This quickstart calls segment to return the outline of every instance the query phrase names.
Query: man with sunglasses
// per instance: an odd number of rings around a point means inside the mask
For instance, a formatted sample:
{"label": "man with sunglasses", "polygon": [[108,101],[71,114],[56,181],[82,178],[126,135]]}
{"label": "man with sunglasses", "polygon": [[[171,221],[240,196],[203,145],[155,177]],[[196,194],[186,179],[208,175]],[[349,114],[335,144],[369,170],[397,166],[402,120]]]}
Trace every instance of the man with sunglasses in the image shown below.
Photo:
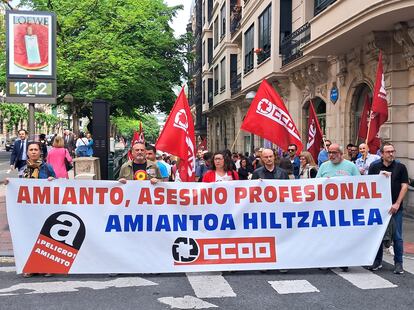
{"label": "man with sunglasses", "polygon": [[[382,174],[388,177],[391,177],[391,187],[392,205],[388,213],[392,215],[392,220],[394,224],[392,234],[394,246],[394,274],[403,274],[403,245],[402,232],[403,200],[408,190],[408,172],[406,166],[398,161],[395,160],[395,149],[393,144],[387,142],[380,147],[381,159],[372,163],[369,168],[368,174]],[[383,248],[383,244],[382,241],[373,265],[369,269],[374,271],[382,268]]]}
{"label": "man with sunglasses", "polygon": [[358,168],[351,162],[343,158],[343,150],[342,146],[334,143],[329,146],[328,151],[329,160],[323,163],[320,167],[317,174],[316,178],[323,177],[327,177],[348,176],[356,176],[360,175]]}
{"label": "man with sunglasses", "polygon": [[296,155],[297,151],[297,146],[294,144],[290,144],[288,147],[288,155],[285,157],[288,158],[290,160],[293,166],[293,175],[295,176],[295,180],[299,178],[300,162],[299,156]]}

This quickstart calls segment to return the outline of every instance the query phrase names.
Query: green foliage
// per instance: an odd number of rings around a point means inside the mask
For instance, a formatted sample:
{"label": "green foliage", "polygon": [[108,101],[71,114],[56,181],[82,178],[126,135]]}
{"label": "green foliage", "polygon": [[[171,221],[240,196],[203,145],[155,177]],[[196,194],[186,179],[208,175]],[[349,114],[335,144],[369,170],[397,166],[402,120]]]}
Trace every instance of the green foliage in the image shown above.
{"label": "green foliage", "polygon": [[0,104],[0,111],[4,119],[6,119],[6,127],[8,131],[14,130],[12,129],[16,127],[24,120],[28,120],[28,111],[26,107],[21,104],[9,104],[4,103]]}
{"label": "green foliage", "polygon": [[135,119],[128,117],[123,116],[113,117],[111,120],[113,124],[115,124],[120,134],[130,140],[133,136],[134,131],[139,131],[139,122],[141,119],[144,134],[146,141],[150,143],[155,143],[159,133],[160,128],[157,122],[157,120],[153,115],[147,114],[141,114],[139,118]]}
{"label": "green foliage", "polygon": [[[80,1],[66,0],[22,0],[21,4],[40,10],[56,12],[57,18],[57,51],[58,93],[60,98],[70,92],[74,97],[75,112],[84,115],[91,111],[88,103],[97,98],[111,102],[112,112],[116,115],[127,114],[137,108],[146,112],[152,111],[154,106],[164,111],[168,111],[174,102],[173,86],[181,84],[180,78],[186,75],[183,64],[186,58],[184,48],[188,40],[187,35],[176,40],[169,23],[180,7],[169,7],[161,0],[84,0]],[[81,109],[86,105],[88,109]]]}

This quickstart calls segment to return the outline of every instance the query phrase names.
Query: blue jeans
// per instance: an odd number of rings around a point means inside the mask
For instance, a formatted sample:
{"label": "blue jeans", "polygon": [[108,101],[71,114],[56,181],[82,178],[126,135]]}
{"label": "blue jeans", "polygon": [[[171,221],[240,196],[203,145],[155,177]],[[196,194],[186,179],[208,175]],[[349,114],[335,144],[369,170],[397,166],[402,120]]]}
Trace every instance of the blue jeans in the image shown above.
{"label": "blue jeans", "polygon": [[[394,257],[394,263],[402,263],[403,261],[403,241],[402,234],[403,212],[401,208],[400,208],[398,212],[394,215],[392,216],[394,220],[395,225],[395,229],[393,233],[393,237]],[[376,256],[376,260],[381,261],[382,263],[383,255],[383,244],[381,241],[380,247]]]}

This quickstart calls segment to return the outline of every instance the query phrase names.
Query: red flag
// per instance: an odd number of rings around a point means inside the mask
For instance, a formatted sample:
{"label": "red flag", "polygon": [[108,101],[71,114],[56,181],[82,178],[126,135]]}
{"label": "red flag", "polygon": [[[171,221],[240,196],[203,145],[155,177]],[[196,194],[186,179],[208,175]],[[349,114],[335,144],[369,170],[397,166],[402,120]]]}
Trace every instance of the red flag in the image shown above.
{"label": "red flag", "polygon": [[[139,143],[145,144],[144,132],[143,131],[142,127],[142,123],[140,120],[140,123],[139,132],[135,131],[131,142],[131,148],[134,144]],[[133,160],[132,153],[131,149],[130,149],[128,153],[128,158],[129,160]]]}
{"label": "red flag", "polygon": [[368,93],[366,96],[364,105],[360,120],[359,125],[358,137],[365,140],[367,138],[368,122],[368,118],[370,114],[371,106],[371,102],[370,104]]}
{"label": "red flag", "polygon": [[314,109],[312,101],[310,101],[309,111],[308,126],[308,135],[307,150],[312,154],[313,158],[317,161],[318,156],[323,138],[322,130],[321,130],[319,122]]}
{"label": "red flag", "polygon": [[380,51],[378,64],[377,69],[377,73],[376,80],[374,88],[374,92],[369,126],[368,132],[367,143],[369,145],[373,143],[378,134],[381,125],[387,121],[388,117],[388,106],[386,98],[386,94],[384,78],[382,60],[382,52]]}
{"label": "red flag", "polygon": [[180,158],[179,172],[180,178],[183,182],[190,182],[195,180],[195,136],[194,125],[188,102],[184,92],[184,88],[183,87],[169,115],[165,125],[155,145],[156,148],[174,155]]}
{"label": "red flag", "polygon": [[266,80],[263,80],[240,128],[273,142],[286,152],[289,144],[296,144],[298,148],[297,154],[299,154],[303,147],[300,136],[295,124],[292,119],[279,95]]}

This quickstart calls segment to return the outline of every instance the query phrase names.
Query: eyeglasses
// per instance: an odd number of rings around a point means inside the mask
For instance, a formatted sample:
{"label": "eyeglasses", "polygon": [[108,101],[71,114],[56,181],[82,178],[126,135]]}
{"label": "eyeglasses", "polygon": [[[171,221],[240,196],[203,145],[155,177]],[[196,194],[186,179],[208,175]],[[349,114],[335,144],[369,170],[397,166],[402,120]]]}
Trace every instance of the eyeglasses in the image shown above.
{"label": "eyeglasses", "polygon": [[385,153],[392,154],[396,152],[397,151],[393,150],[391,151],[386,151],[382,152]]}
{"label": "eyeglasses", "polygon": [[289,152],[295,152],[297,150],[293,149],[288,149]]}
{"label": "eyeglasses", "polygon": [[326,146],[328,149],[331,145],[332,144],[326,144]]}
{"label": "eyeglasses", "polygon": [[328,151],[328,154],[337,154],[340,152],[336,151]]}

